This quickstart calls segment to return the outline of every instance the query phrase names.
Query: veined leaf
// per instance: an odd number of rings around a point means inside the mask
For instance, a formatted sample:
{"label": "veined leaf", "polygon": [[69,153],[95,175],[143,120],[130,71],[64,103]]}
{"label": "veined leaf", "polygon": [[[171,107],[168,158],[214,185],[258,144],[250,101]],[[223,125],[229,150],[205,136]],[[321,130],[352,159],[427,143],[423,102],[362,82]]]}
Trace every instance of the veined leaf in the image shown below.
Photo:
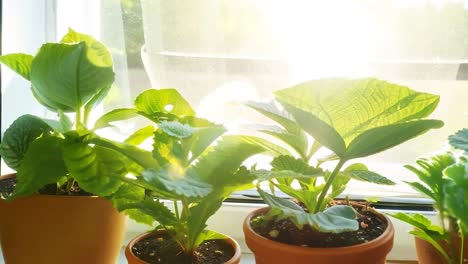
{"label": "veined leaf", "polygon": [[190,162],[196,159],[217,139],[226,132],[226,128],[221,125],[213,125],[205,127],[196,128],[191,136],[188,140],[187,145],[189,146],[191,154],[190,158]]}
{"label": "veined leaf", "polygon": [[288,150],[282,147],[264,139],[258,137],[252,136],[237,136],[239,140],[243,142],[245,144],[256,145],[259,147],[264,149],[264,152],[269,153],[276,156],[277,155],[289,155],[290,153]]}
{"label": "veined leaf", "polygon": [[[347,145],[354,140],[357,136],[370,129],[425,118],[435,109],[439,101],[439,96],[414,91],[406,87],[379,80],[366,78],[353,80],[347,79],[329,79],[313,80],[285,89],[275,92],[276,98],[283,104],[291,105],[313,115],[335,129]],[[302,122],[294,116],[299,123]]]}
{"label": "veined leaf", "polygon": [[453,135],[449,136],[449,141],[451,145],[455,148],[463,150],[466,152],[468,152],[468,130],[467,128],[463,128],[465,129],[460,130]]}
{"label": "veined leaf", "polygon": [[268,127],[264,126],[263,129],[257,130],[259,131],[266,134],[270,135],[280,140],[295,150],[299,155],[305,159],[306,159],[307,155],[308,140],[304,133],[301,133],[304,135],[302,136],[295,134],[289,133],[288,131],[276,126],[272,126]]}
{"label": "veined leaf", "polygon": [[62,156],[63,156],[64,140],[61,138],[50,136],[43,136],[33,141],[25,154],[17,173],[17,184],[12,195],[8,199],[13,199],[18,197],[30,195],[36,192],[45,185],[58,182],[60,178],[66,175],[67,171]]}
{"label": "veined leaf", "polygon": [[342,173],[349,175],[352,178],[358,180],[377,184],[388,185],[395,185],[395,182],[394,182],[379,174],[375,172],[371,171],[368,170],[367,166],[361,163],[356,163],[347,167]]}
{"label": "veined leaf", "polygon": [[287,111],[293,115],[295,119],[302,128],[305,131],[321,144],[331,150],[336,154],[341,157],[345,153],[346,147],[345,142],[339,133],[331,126],[314,115],[289,104],[282,100],[282,98],[278,98],[278,99]]}
{"label": "veined leaf", "polygon": [[169,113],[178,116],[195,116],[195,113],[189,104],[176,89],[151,89],[145,91],[136,97],[134,104],[136,109],[148,115],[152,115],[155,113]]}
{"label": "veined leaf", "polygon": [[145,198],[145,190],[132,184],[124,183],[109,199],[112,203],[114,207],[119,211],[125,211],[125,214],[129,216],[132,219],[139,223],[142,223],[151,226],[155,220],[154,220],[152,216],[142,212],[139,208],[127,209],[130,204],[133,204],[138,201],[143,201]]}
{"label": "veined leaf", "polygon": [[175,216],[162,202],[157,201],[153,201],[149,199],[140,202],[127,204],[121,206],[120,209],[125,211],[130,210],[138,210],[140,213],[148,215],[162,225],[167,226],[173,226],[178,224],[177,218]]}
{"label": "veined leaf", "polygon": [[294,203],[275,196],[271,195],[259,190],[263,200],[273,208],[271,211],[264,216],[268,218],[289,218],[300,228],[307,224],[320,232],[325,232],[338,233],[350,231],[354,231],[358,229],[358,223],[356,219],[356,212],[352,207],[339,205],[328,208],[321,212],[314,214],[307,213],[300,207]]}
{"label": "veined leaf", "polygon": [[443,122],[439,120],[418,120],[404,123],[395,124],[374,128],[367,130],[353,139],[353,140],[348,146],[344,155],[345,159],[364,157],[386,150],[425,133],[431,129],[443,127]]}
{"label": "veined leaf", "polygon": [[459,226],[465,230],[462,230],[464,234],[468,232],[468,187],[459,184],[455,182],[451,182],[451,184],[447,184],[444,186],[445,200],[445,206],[449,214],[460,222]]}
{"label": "veined leaf", "polygon": [[100,129],[106,127],[111,126],[110,123],[112,122],[125,120],[136,117],[139,115],[138,111],[134,109],[128,108],[122,108],[118,109],[115,109],[105,114],[99,118],[96,122],[94,126],[94,130]]}
{"label": "veined leaf", "polygon": [[409,224],[425,232],[426,233],[431,235],[435,240],[439,240],[443,238],[444,232],[444,230],[440,227],[432,224],[431,220],[424,216],[425,215],[417,214],[410,215],[408,214],[400,212],[399,212],[395,214],[388,214],[393,217]]}
{"label": "veined leaf", "polygon": [[252,144],[245,140],[246,137],[242,136],[224,136],[220,142],[209,151],[205,152],[192,167],[200,179],[207,183],[211,184],[215,189],[226,184],[226,183],[231,181],[232,174],[236,172],[243,162],[248,158],[252,156],[266,151],[267,149],[261,146],[254,144]]}
{"label": "veined leaf", "polygon": [[435,194],[432,190],[431,190],[425,186],[418,182],[404,182],[409,185],[414,189],[420,193],[421,193],[425,195],[434,200],[437,198]]}
{"label": "veined leaf", "polygon": [[[73,112],[80,107],[87,103],[92,97],[103,89],[107,89],[114,82],[114,73],[111,65],[104,66],[100,64],[102,60],[93,51],[95,47],[91,48],[84,42],[76,44],[66,44],[48,43],[43,45],[33,60],[30,77],[33,91],[36,96],[44,103],[49,107],[66,112]],[[104,48],[99,51],[103,53],[108,52]]]}
{"label": "veined leaf", "polygon": [[158,128],[165,132],[167,134],[173,137],[179,138],[180,139],[190,137],[193,133],[194,129],[189,125],[180,123],[181,122],[175,121],[162,121],[162,122],[158,124]]}
{"label": "veined leaf", "polygon": [[190,209],[190,217],[188,220],[187,225],[189,234],[189,240],[188,244],[195,247],[200,240],[201,240],[200,236],[203,232],[207,226],[207,221],[221,206],[224,199],[218,197],[214,197],[208,196],[199,203]]}
{"label": "veined leaf", "polygon": [[309,176],[315,175],[317,176],[323,173],[322,169],[311,166],[307,163],[301,159],[296,159],[295,157],[288,155],[281,155],[274,158],[271,163],[272,169],[277,171],[288,170],[292,171],[306,175],[311,175]]}
{"label": "veined leaf", "polygon": [[272,170],[253,170],[255,171],[251,171],[251,174],[255,176],[257,180],[262,181],[266,181],[274,179],[286,178],[297,179],[307,179],[314,178],[319,176],[319,174],[304,174],[300,173],[290,170],[270,171]]}
{"label": "veined leaf", "polygon": [[3,138],[2,144],[0,146],[0,153],[6,164],[11,168],[15,170],[18,170],[24,157],[27,152],[30,145],[37,138],[43,134],[47,134],[53,130],[48,124],[38,117],[31,115],[23,115],[15,120],[5,132]]}
{"label": "veined leaf", "polygon": [[136,146],[142,143],[147,139],[153,136],[154,134],[154,127],[151,125],[147,126],[146,126],[136,131],[125,140],[124,143]]}
{"label": "veined leaf", "polygon": [[65,163],[72,177],[78,182],[80,186],[87,191],[100,196],[106,196],[110,195],[118,190],[122,184],[120,178],[125,177],[127,171],[124,163],[119,157],[119,153],[116,153],[114,150],[98,146],[91,147],[82,143],[74,143],[66,146],[64,150],[64,157]]}
{"label": "veined leaf", "polygon": [[186,172],[183,168],[178,167],[174,164],[170,164],[168,168],[157,170],[152,169],[144,171],[142,175],[144,179],[156,189],[171,193],[175,193],[180,197],[203,197],[209,194],[212,190],[212,186],[208,184],[198,180],[194,177],[190,175],[190,171]]}
{"label": "veined leaf", "polygon": [[28,54],[20,53],[16,53],[14,54],[8,54],[0,56],[0,62],[27,80],[30,80],[31,67],[33,59],[33,56]]}
{"label": "veined leaf", "polygon": [[59,116],[59,120],[43,119],[42,120],[50,126],[54,130],[60,133],[65,133],[71,130],[73,126],[73,123],[68,116],[61,111],[58,111]]}
{"label": "veined leaf", "polygon": [[168,134],[164,132],[160,129],[159,129],[154,132],[153,148],[152,153],[154,158],[157,162],[163,166],[169,164],[176,164],[182,167],[185,167],[185,161],[188,157],[187,158],[188,152],[184,151],[181,140]]}

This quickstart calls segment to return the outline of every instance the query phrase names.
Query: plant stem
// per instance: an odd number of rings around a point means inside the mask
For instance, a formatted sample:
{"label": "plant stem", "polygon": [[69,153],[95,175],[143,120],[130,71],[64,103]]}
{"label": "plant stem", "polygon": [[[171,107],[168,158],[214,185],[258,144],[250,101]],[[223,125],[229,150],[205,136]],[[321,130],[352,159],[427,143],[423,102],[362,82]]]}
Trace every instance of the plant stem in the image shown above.
{"label": "plant stem", "polygon": [[174,204],[174,208],[175,214],[177,219],[180,220],[180,216],[179,213],[177,201],[174,200],[173,202]]}
{"label": "plant stem", "polygon": [[318,213],[321,209],[324,202],[326,196],[335,178],[338,174],[339,173],[341,168],[344,164],[347,161],[343,159],[340,159],[338,163],[329,177],[326,181],[323,190],[322,190],[318,199],[316,209],[315,207],[314,213]]}
{"label": "plant stem", "polygon": [[460,247],[460,264],[464,264],[464,258],[465,260],[464,252],[464,248],[465,238],[464,234],[462,230],[464,230],[464,228],[461,224],[460,226],[460,242],[461,240]]}
{"label": "plant stem", "polygon": [[456,219],[449,217],[449,234],[448,245],[449,255],[452,256],[453,256],[452,263],[456,263],[460,261],[463,263],[463,259],[459,260],[458,257],[458,252],[456,250],[454,240],[458,237],[459,231],[458,229],[457,231],[457,223]]}
{"label": "plant stem", "polygon": [[305,161],[308,162],[310,162],[310,160],[312,157],[322,146],[319,142],[315,140],[312,145],[310,149],[308,155],[307,153],[307,157],[305,157]]}

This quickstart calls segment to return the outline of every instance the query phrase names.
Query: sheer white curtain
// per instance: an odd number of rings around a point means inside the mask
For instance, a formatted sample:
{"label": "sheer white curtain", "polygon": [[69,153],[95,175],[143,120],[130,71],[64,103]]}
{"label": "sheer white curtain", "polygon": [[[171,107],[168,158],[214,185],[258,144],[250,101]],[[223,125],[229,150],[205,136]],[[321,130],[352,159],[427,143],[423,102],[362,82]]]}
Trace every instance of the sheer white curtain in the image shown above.
{"label": "sheer white curtain", "polygon": [[[236,132],[247,132],[242,128],[245,123],[268,122],[252,111],[231,101],[271,97],[271,91],[310,79],[337,76],[354,78],[366,76],[372,76],[409,86],[414,89],[441,95],[441,102],[433,117],[444,120],[446,124],[444,128],[429,133],[402,146],[367,159],[370,168],[398,180],[404,180],[413,176],[402,168],[403,164],[413,163],[417,157],[447,149],[445,142],[448,135],[468,125],[467,108],[464,102],[468,95],[466,68],[468,61],[468,1],[385,0],[381,1],[308,1],[214,0],[192,1],[175,0],[169,1],[141,0],[145,40],[142,55],[145,67],[153,87],[177,87],[196,106],[199,114],[228,125]],[[374,193],[382,197],[382,191],[388,190],[388,196],[411,195],[411,189],[402,184],[395,187],[378,187]],[[355,188],[363,187],[367,191],[376,186],[364,186],[360,183]]]}

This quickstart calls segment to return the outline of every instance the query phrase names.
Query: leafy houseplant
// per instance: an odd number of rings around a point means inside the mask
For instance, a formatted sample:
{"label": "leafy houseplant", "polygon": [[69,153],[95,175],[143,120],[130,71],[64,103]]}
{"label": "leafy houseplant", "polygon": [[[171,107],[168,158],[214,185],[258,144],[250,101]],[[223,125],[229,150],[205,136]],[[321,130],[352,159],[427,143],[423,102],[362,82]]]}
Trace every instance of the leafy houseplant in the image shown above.
{"label": "leafy houseplant", "polygon": [[[141,115],[154,123],[137,131],[128,141],[137,145],[149,138],[154,139],[152,154],[158,166],[151,168],[147,168],[133,179],[127,179],[128,184],[145,191],[145,199],[116,206],[138,221],[151,225],[156,221],[159,223],[154,231],[135,238],[127,247],[126,254],[129,263],[239,263],[240,250],[233,240],[213,231],[206,230],[206,222],[220,207],[225,198],[238,189],[253,187],[254,176],[245,168],[240,166],[244,160],[253,155],[265,151],[263,147],[249,143],[251,137],[230,135],[221,137],[226,131],[224,127],[197,117],[187,101],[174,89],[152,89],[144,92],[136,98],[134,108],[117,109],[105,115],[97,121],[96,126],[103,127],[124,117],[129,118]],[[204,252],[212,252],[213,256],[206,256]],[[147,243],[152,247],[146,248]],[[216,145],[210,146],[216,141]]]}
{"label": "leafy houseplant", "polygon": [[[24,115],[15,120],[5,133],[0,148],[0,153],[6,164],[18,173],[1,177],[0,184],[10,188],[2,188],[0,203],[0,239],[5,260],[9,263],[114,263],[119,253],[125,225],[125,217],[114,209],[109,201],[95,196],[110,198],[126,185],[121,179],[129,172],[146,164],[145,157],[151,155],[131,145],[115,142],[101,137],[88,127],[89,116],[94,107],[104,99],[114,80],[113,64],[111,56],[106,47],[91,37],[74,31],[70,29],[60,43],[45,43],[35,56],[19,53],[0,56],[0,62],[7,66],[30,82],[31,90],[37,101],[56,114],[60,120],[49,120],[30,115]],[[66,113],[74,114],[74,122],[69,118]],[[104,241],[95,238],[104,237]]]}
{"label": "leafy houseplant", "polygon": [[[301,263],[307,263],[312,258],[320,259],[321,263],[340,263],[345,258],[350,263],[384,263],[386,254],[391,250],[393,234],[391,224],[387,218],[372,211],[370,215],[377,215],[372,222],[365,220],[368,216],[367,208],[354,208],[346,203],[334,205],[333,199],[342,193],[350,179],[354,179],[381,184],[394,184],[390,180],[370,170],[363,163],[354,163],[342,169],[346,163],[353,159],[365,157],[386,150],[443,125],[442,121],[425,119],[437,106],[440,97],[430,94],[417,92],[405,87],[375,79],[348,80],[344,79],[324,79],[304,83],[275,92],[275,97],[284,110],[280,109],[275,103],[247,103],[247,105],[273,120],[280,125],[262,127],[261,131],[284,143],[291,150],[273,159],[270,171],[258,170],[252,173],[263,175],[270,185],[273,195],[263,191],[259,186],[258,191],[266,203],[270,206],[268,210],[263,209],[250,215],[243,224],[247,243],[256,255],[257,263],[279,263],[292,257],[281,255],[288,246],[294,252],[296,260],[300,250],[305,256]],[[381,234],[386,227],[389,231],[385,235],[369,243],[374,243],[369,250],[360,245],[352,246],[377,237],[360,238],[352,231],[371,229],[374,222],[383,225]],[[330,247],[343,246],[340,250],[328,249],[301,249],[274,242],[267,245],[268,249],[260,247],[260,243],[269,244],[264,237],[260,237],[254,230],[273,240],[285,241],[292,240],[290,243],[315,247]],[[334,153],[326,158],[314,158],[323,146]],[[285,200],[274,195],[275,188],[294,198],[296,202]],[[337,159],[336,165],[330,170],[326,170],[322,164]],[[316,244],[317,237],[322,237],[319,242],[336,239],[331,244]],[[343,234],[351,234],[349,238],[342,240]],[[353,250],[362,251],[364,255],[357,255]],[[309,233],[311,237],[304,237],[301,232]],[[271,260],[261,253],[269,253]],[[357,220],[357,214],[364,217]],[[298,233],[289,233],[293,230]],[[271,252],[283,252],[276,254]]]}
{"label": "leafy houseplant", "polygon": [[[417,160],[418,167],[408,165],[404,166],[415,173],[421,182],[408,182],[409,185],[422,194],[427,196],[434,201],[434,205],[438,212],[439,220],[439,225],[435,225],[427,218],[420,214],[411,215],[403,213],[392,214],[392,216],[414,226],[415,230],[409,232],[416,237],[416,245],[418,253],[418,257],[421,263],[435,263],[440,264],[445,263],[450,264],[467,263],[468,246],[465,243],[465,238],[468,237],[468,187],[467,160],[465,156],[457,157],[451,153],[447,153],[427,158],[421,158]],[[462,149],[466,151],[467,132],[466,128],[449,137],[450,143],[456,148]]]}

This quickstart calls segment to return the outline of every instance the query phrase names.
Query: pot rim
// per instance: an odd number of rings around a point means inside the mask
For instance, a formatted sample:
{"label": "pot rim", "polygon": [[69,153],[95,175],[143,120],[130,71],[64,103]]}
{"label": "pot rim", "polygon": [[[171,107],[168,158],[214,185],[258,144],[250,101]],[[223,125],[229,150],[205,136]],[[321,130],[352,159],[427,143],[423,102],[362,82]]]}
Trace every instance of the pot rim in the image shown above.
{"label": "pot rim", "polygon": [[[88,196],[81,196],[61,195],[55,195],[37,194],[33,194],[31,195],[15,198],[13,201],[20,199],[30,198],[41,199],[54,199],[58,198],[63,199],[99,199],[108,200],[104,198],[96,195]],[[9,173],[11,174],[0,175],[0,181],[3,180],[11,178],[16,177],[16,173]],[[0,198],[0,200],[5,200],[3,199]]]}
{"label": "pot rim", "polygon": [[[125,249],[125,255],[128,257],[132,257],[136,259],[141,263],[143,264],[147,264],[148,262],[142,260],[136,256],[134,254],[132,249],[134,244],[140,241],[141,240],[153,235],[166,232],[166,230],[161,229],[163,230],[155,230],[147,232],[140,234],[131,240],[128,244]],[[223,234],[230,243],[234,248],[235,251],[234,254],[229,261],[228,261],[223,264],[228,264],[235,263],[237,262],[233,262],[237,259],[240,259],[241,255],[241,252],[240,247],[237,241],[231,237],[224,234]]]}
{"label": "pot rim", "polygon": [[387,216],[374,211],[378,215],[387,221],[387,227],[381,235],[373,240],[359,244],[350,246],[328,248],[318,247],[302,247],[278,242],[264,237],[256,233],[250,226],[251,219],[267,211],[271,207],[267,206],[255,210],[249,213],[245,219],[243,225],[245,235],[249,234],[256,243],[269,244],[270,248],[273,248],[285,250],[295,253],[302,254],[326,255],[331,254],[342,255],[354,252],[367,251],[371,248],[379,248],[393,239],[394,229],[393,224]]}

